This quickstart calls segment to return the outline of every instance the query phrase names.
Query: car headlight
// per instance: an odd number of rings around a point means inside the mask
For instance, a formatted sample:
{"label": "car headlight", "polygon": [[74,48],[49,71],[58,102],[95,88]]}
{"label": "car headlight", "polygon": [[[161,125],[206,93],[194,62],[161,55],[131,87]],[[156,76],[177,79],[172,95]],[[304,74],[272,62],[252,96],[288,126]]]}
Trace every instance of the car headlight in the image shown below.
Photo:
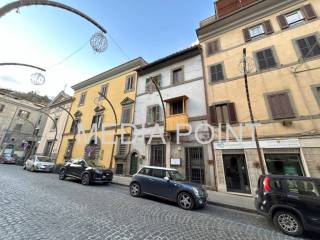
{"label": "car headlight", "polygon": [[193,191],[196,196],[200,196],[200,192],[197,188],[193,187],[192,186]]}

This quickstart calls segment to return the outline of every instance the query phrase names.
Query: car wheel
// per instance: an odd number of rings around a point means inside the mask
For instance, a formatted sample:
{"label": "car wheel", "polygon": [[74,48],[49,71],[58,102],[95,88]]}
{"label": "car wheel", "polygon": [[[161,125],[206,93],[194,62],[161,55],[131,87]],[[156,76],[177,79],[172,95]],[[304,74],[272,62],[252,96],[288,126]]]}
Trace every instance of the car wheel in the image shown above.
{"label": "car wheel", "polygon": [[302,235],[303,231],[303,226],[300,220],[296,215],[291,213],[292,212],[284,211],[279,211],[274,215],[273,220],[274,225],[284,233],[291,236],[298,236]]}
{"label": "car wheel", "polygon": [[60,180],[64,180],[66,178],[66,174],[64,169],[63,169],[61,170],[60,170],[59,174],[59,178]]}
{"label": "car wheel", "polygon": [[194,199],[191,194],[190,194],[186,192],[181,192],[178,196],[177,200],[179,207],[185,210],[189,210],[193,209],[194,205]]}
{"label": "car wheel", "polygon": [[141,194],[141,188],[139,183],[135,182],[133,183],[131,183],[130,186],[130,195],[134,197],[139,197]]}
{"label": "car wheel", "polygon": [[26,165],[24,164],[23,166],[23,170],[26,170]]}
{"label": "car wheel", "polygon": [[81,182],[83,185],[89,185],[90,181],[89,174],[87,173],[85,173],[82,175]]}

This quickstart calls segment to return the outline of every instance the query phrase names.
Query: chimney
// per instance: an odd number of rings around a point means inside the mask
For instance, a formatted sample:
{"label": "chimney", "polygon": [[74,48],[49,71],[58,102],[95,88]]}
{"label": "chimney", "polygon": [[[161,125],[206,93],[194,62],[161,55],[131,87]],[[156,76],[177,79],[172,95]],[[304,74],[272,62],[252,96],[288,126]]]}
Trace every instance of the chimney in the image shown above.
{"label": "chimney", "polygon": [[228,15],[244,7],[254,3],[258,1],[256,0],[218,0],[215,2],[215,6],[217,18],[220,18]]}

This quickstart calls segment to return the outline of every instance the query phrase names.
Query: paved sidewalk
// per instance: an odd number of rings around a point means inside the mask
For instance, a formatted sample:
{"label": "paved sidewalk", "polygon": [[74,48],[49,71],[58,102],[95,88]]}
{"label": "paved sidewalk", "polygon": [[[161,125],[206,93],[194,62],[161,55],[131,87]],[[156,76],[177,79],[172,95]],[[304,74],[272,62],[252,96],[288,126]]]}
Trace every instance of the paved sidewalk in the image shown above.
{"label": "paved sidewalk", "polygon": [[[214,204],[232,208],[249,211],[255,211],[254,203],[254,199],[253,197],[227,193],[207,190],[208,194],[208,202]],[[129,186],[131,179],[131,177],[127,177],[114,175],[113,179],[113,183],[122,185]]]}

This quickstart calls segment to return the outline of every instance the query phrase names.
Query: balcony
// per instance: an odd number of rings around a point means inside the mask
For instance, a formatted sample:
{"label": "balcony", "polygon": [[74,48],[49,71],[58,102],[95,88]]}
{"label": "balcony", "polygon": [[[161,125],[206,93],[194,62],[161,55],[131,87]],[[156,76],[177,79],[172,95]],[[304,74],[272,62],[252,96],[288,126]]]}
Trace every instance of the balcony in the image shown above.
{"label": "balcony", "polygon": [[178,124],[188,124],[188,115],[184,113],[181,114],[173,115],[168,116],[166,119],[167,128],[167,132],[175,132],[179,129],[180,132],[186,132],[189,130],[188,126],[179,126],[178,128]]}
{"label": "balcony", "polygon": [[188,97],[184,95],[182,96],[181,96],[165,100],[164,103],[165,101],[167,105],[166,112],[166,131],[169,132],[175,132],[179,129],[180,132],[185,132],[189,130],[189,126],[178,126],[180,123],[180,125],[184,124],[188,124],[187,103]]}

